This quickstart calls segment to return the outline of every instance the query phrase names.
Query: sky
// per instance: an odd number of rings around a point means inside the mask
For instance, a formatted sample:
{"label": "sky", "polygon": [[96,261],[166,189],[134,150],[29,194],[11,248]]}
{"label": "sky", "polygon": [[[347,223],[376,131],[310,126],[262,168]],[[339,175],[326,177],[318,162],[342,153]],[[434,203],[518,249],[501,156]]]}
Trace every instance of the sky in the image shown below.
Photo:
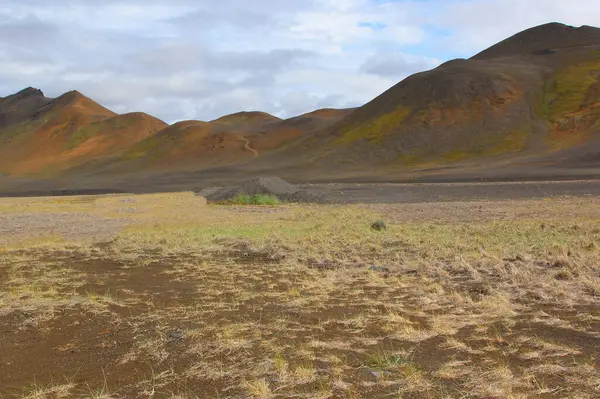
{"label": "sky", "polygon": [[207,0],[0,0],[0,96],[5,96],[30,86],[40,89],[51,98],[70,90],[77,90],[116,112],[147,112],[170,123],[187,119],[210,120],[234,112],[259,110],[284,118],[327,107],[342,108],[362,105],[413,73],[433,68],[450,59],[467,58],[503,39],[527,28],[549,22],[560,22],[576,26],[587,25],[600,26],[600,1],[594,0]]}

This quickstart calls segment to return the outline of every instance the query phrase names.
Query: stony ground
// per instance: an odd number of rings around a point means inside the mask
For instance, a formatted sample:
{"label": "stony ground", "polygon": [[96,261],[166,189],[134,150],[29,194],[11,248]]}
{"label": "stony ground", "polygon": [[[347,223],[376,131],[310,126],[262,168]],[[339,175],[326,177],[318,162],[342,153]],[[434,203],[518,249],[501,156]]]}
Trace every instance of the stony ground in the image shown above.
{"label": "stony ground", "polygon": [[[9,199],[0,202],[0,397],[57,398],[597,398],[600,394],[600,203],[597,197],[397,204],[248,207],[207,205],[201,197],[185,194]],[[370,229],[373,220],[384,219],[388,230],[379,232]]]}
{"label": "stony ground", "polygon": [[600,180],[535,181],[511,182],[476,182],[454,183],[350,183],[308,184],[298,186],[309,190],[313,190],[326,196],[336,203],[351,203],[355,204],[368,203],[406,203],[479,201],[496,201],[538,199],[564,197],[582,197],[587,196],[591,197],[600,195]]}

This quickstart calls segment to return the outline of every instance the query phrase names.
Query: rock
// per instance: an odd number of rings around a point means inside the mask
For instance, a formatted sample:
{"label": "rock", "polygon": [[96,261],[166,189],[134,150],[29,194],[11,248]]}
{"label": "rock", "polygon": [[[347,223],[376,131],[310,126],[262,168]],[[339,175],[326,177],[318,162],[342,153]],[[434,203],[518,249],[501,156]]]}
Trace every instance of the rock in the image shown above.
{"label": "rock", "polygon": [[167,337],[168,341],[173,342],[178,342],[184,339],[185,333],[182,329],[177,328],[168,332]]}
{"label": "rock", "polygon": [[377,380],[384,380],[388,377],[392,375],[392,373],[388,371],[380,371],[372,370],[371,373]]}
{"label": "rock", "polygon": [[371,229],[377,231],[383,231],[387,230],[387,226],[386,226],[385,222],[380,220],[375,222],[371,225]]}
{"label": "rock", "polygon": [[361,379],[371,382],[379,382],[388,378],[392,373],[388,371],[371,369],[372,368],[362,368],[360,371],[360,375]]}
{"label": "rock", "polygon": [[232,186],[226,187],[212,191],[206,190],[206,200],[213,202],[218,202],[230,200],[241,194],[246,195],[250,195],[265,194],[275,196],[280,200],[286,202],[311,203],[325,203],[329,202],[325,196],[321,194],[301,190],[295,186],[278,177],[261,177],[244,182],[236,186]]}

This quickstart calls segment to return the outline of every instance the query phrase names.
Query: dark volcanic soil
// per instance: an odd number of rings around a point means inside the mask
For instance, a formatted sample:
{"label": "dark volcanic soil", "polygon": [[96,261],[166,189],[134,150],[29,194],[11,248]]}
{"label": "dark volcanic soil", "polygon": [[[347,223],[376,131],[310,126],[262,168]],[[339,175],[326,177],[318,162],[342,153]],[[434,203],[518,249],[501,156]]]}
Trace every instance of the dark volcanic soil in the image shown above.
{"label": "dark volcanic soil", "polygon": [[[313,370],[322,379],[338,372],[327,358],[344,366],[339,385],[330,388],[335,397],[345,397],[344,387],[352,382],[368,397],[387,397],[394,393],[398,384],[388,386],[374,375],[379,371],[397,379],[397,372],[444,376],[435,382],[447,392],[475,392],[478,388],[453,377],[445,376],[444,364],[456,364],[460,372],[469,373],[472,365],[499,362],[510,366],[518,376],[522,370],[531,370],[539,384],[549,388],[547,394],[535,397],[550,398],[557,392],[591,392],[583,378],[594,378],[587,367],[597,367],[599,321],[580,316],[597,314],[598,307],[569,308],[556,303],[524,298],[518,302],[528,310],[510,321],[487,326],[484,334],[475,326],[464,326],[446,343],[444,336],[433,336],[416,343],[392,337],[384,322],[376,318],[392,304],[369,302],[367,297],[399,299],[407,315],[419,310],[419,298],[410,288],[374,284],[366,271],[348,271],[350,279],[340,284],[318,308],[305,309],[292,306],[287,294],[298,287],[288,279],[302,279],[303,269],[273,271],[275,264],[257,264],[251,261],[241,265],[216,264],[194,270],[192,260],[183,258],[164,259],[142,266],[107,260],[65,259],[59,256],[46,259],[81,273],[82,284],[63,294],[69,299],[50,314],[36,320],[36,311],[19,308],[0,316],[0,396],[129,398],[140,397],[220,397],[241,398],[262,397],[244,392],[243,374],[269,366],[280,355],[290,360],[289,368],[309,364],[297,358],[290,345],[313,345],[319,348]],[[411,348],[402,366],[386,364],[391,360],[372,360],[369,354],[383,353],[392,349]],[[457,277],[448,285],[482,302],[489,293]],[[35,387],[51,387],[66,382],[76,385],[66,396],[31,396]],[[280,394],[266,397],[286,398],[292,392],[275,373],[270,379],[273,385],[281,384]],[[408,317],[417,329],[427,329],[431,323],[423,315]],[[431,398],[431,391],[425,386],[408,398]],[[306,383],[302,389],[314,393],[320,389],[318,381]],[[265,354],[271,347],[282,348],[282,353]],[[465,348],[453,348],[450,342],[465,342]],[[361,327],[364,314],[375,319]],[[561,319],[562,325],[551,325],[548,320]],[[239,296],[239,287],[245,291],[245,299]],[[555,370],[570,370],[574,365],[580,368],[562,373]],[[344,341],[354,342],[353,347],[344,345]],[[44,277],[31,273],[33,280]]]}
{"label": "dark volcanic soil", "polygon": [[408,203],[486,200],[504,200],[527,199],[567,196],[589,196],[600,195],[600,180],[581,180],[583,181],[529,182],[482,183],[440,183],[400,184],[338,183],[302,185],[303,188],[325,194],[333,203]]}
{"label": "dark volcanic soil", "polygon": [[[484,200],[507,200],[567,196],[581,196],[600,195],[600,180],[529,181],[519,182],[496,182],[478,183],[474,182],[454,183],[361,183],[348,182],[330,183],[296,184],[298,188],[322,197],[333,203],[406,203]],[[28,197],[74,195],[92,195],[108,193],[137,193],[191,191],[209,194],[215,191],[214,187],[229,185],[232,180],[227,180],[225,184],[219,184],[219,180],[211,180],[205,184],[179,184],[175,178],[173,184],[156,182],[152,184],[99,190],[80,189],[58,190],[20,190],[4,192],[0,191],[0,197]]]}

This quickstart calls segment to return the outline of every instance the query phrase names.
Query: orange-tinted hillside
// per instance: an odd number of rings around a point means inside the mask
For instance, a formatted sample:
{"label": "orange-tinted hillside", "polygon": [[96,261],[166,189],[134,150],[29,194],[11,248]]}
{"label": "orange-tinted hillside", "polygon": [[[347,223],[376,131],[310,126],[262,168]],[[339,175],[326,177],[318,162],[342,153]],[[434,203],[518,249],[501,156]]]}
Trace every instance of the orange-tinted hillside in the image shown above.
{"label": "orange-tinted hillside", "polygon": [[100,105],[76,91],[69,92],[55,99],[46,98],[40,90],[27,89],[19,93],[0,100],[0,172],[11,175],[54,175],[60,171],[88,161],[92,159],[109,155],[122,150],[165,127],[165,123],[151,116],[139,113],[118,115]]}
{"label": "orange-tinted hillside", "polygon": [[178,122],[139,142],[116,157],[106,160],[102,165],[96,164],[94,168],[105,168],[113,173],[118,170],[127,173],[139,170],[169,171],[200,170],[216,166],[231,165],[246,161],[250,161],[272,151],[281,148],[294,141],[303,135],[328,126],[348,114],[350,110],[337,110],[332,109],[317,111],[285,120],[280,119],[266,113],[244,112],[225,116],[210,122],[192,121]]}
{"label": "orange-tinted hillside", "polygon": [[330,125],[348,114],[348,110],[320,110],[286,120],[261,112],[243,112],[227,115],[210,122],[184,121],[169,125],[147,114],[137,113],[118,115],[75,91],[69,92],[55,99],[46,98],[40,90],[29,88],[0,100],[0,173],[13,177],[52,178],[67,176],[71,179],[91,174],[95,176],[194,170],[200,170],[217,166],[232,165],[255,159],[266,153],[283,147],[304,135]]}

